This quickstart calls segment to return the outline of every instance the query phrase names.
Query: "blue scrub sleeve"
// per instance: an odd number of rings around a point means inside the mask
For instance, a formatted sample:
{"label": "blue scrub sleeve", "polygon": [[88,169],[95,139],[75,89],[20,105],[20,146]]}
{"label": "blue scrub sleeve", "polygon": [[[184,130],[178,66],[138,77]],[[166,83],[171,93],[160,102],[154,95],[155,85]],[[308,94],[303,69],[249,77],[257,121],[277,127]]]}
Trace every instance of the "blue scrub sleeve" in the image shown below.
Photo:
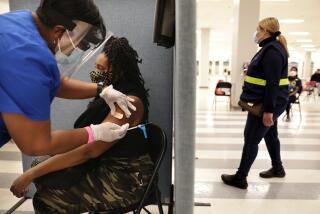
{"label": "blue scrub sleeve", "polygon": [[34,45],[25,45],[8,51],[0,56],[0,90],[0,112],[9,112],[22,114],[34,120],[48,120],[50,117],[50,106],[53,96],[52,91],[54,84],[52,70],[50,67],[50,63],[45,63],[46,56],[43,53],[42,47]]}

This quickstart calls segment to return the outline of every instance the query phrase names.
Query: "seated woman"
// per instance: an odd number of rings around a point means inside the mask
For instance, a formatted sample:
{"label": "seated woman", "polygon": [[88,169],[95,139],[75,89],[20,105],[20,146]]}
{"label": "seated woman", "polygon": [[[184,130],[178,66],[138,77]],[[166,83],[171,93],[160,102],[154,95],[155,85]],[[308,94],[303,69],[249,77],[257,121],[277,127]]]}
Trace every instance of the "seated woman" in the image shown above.
{"label": "seated woman", "polygon": [[290,69],[288,77],[289,81],[289,93],[288,95],[289,97],[286,109],[286,121],[290,121],[290,111],[292,103],[294,103],[295,102],[297,98],[297,94],[300,94],[302,91],[302,84],[301,79],[299,79],[297,74],[298,70],[297,67],[294,66]]}
{"label": "seated woman", "polygon": [[[127,132],[126,136],[117,142],[107,144],[103,142],[96,142],[79,147],[69,152],[51,157],[28,170],[13,182],[11,190],[16,196],[21,197],[25,194],[27,186],[33,181],[36,185],[37,191],[33,199],[34,208],[36,213],[74,213],[123,208],[138,203],[142,196],[153,169],[153,164],[149,155],[146,140],[141,129],[135,129]],[[144,86],[144,81],[138,66],[139,61],[137,52],[130,46],[127,39],[113,37],[106,44],[102,53],[96,58],[96,69],[90,73],[91,80],[96,83],[103,82],[104,86],[112,84],[114,88],[134,99],[133,103],[137,110],[133,112],[130,118],[123,117],[124,112],[117,106],[116,111],[119,117],[115,118],[109,114],[110,110],[102,98],[97,97],[89,104],[87,110],[75,121],[75,127],[82,127],[103,122],[111,122],[121,125],[127,123],[132,127],[147,122],[148,116],[148,92]]]}

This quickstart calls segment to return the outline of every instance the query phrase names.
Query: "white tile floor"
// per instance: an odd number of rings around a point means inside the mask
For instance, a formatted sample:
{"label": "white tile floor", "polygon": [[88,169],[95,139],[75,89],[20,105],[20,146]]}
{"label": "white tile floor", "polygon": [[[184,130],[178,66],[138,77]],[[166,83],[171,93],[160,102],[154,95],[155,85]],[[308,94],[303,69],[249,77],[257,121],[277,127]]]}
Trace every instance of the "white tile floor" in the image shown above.
{"label": "white tile floor", "polygon": [[196,201],[211,203],[211,207],[195,207],[194,212],[198,214],[202,213],[209,214],[219,213],[232,214],[254,214],[258,213],[265,214],[320,214],[320,133],[320,97],[307,97],[304,93],[301,98],[302,104],[302,120],[299,119],[298,107],[294,106],[292,122],[284,122],[280,116],[279,123],[279,134],[282,147],[282,157],[286,170],[287,176],[282,179],[275,179],[266,180],[259,177],[259,172],[268,168],[270,164],[270,159],[263,141],[261,142],[258,156],[248,176],[249,190],[240,190],[221,184],[220,174],[224,173],[234,173],[239,164],[243,142],[243,132],[246,114],[240,111],[229,111],[222,97],[217,104],[217,110],[214,112],[213,97],[213,88],[197,90],[197,121],[196,156],[200,159],[196,160],[195,189]]}
{"label": "white tile floor", "polygon": [[[245,120],[245,113],[238,111],[228,111],[225,103],[220,98],[215,112],[213,109],[213,89],[198,89],[196,154],[199,159],[196,160],[195,179],[195,202],[209,202],[211,207],[204,207],[196,206],[193,212],[197,214],[213,214],[217,213],[234,214],[320,214],[320,131],[320,98],[314,98],[302,97],[302,106],[303,114],[301,122],[296,108],[291,122],[285,122],[279,119],[279,132],[282,148],[282,157],[288,175],[283,179],[274,179],[266,180],[259,177],[258,172],[269,167],[270,161],[264,143],[261,142],[259,153],[257,158],[248,177],[249,186],[248,190],[239,190],[222,184],[220,178],[221,173],[233,173],[238,166],[243,142],[243,131]],[[9,160],[1,156],[2,152],[18,152],[17,148],[11,143],[0,149],[0,175],[4,176],[6,172],[12,176],[22,172],[21,160]],[[10,193],[9,188],[5,188],[0,177],[0,214],[9,208],[18,200]],[[31,199],[18,208],[19,213],[33,213]],[[156,207],[151,207],[152,213],[158,213]]]}

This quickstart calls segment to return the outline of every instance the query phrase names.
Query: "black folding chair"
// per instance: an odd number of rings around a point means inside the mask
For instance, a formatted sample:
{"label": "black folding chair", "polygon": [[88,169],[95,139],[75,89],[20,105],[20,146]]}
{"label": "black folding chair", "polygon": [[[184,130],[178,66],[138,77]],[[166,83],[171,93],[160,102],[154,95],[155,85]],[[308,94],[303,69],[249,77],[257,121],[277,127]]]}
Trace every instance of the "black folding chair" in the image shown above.
{"label": "black folding chair", "polygon": [[162,162],[166,150],[167,144],[167,140],[165,132],[158,126],[154,124],[150,123],[146,125],[148,137],[148,143],[150,143],[150,150],[149,150],[151,158],[154,163],[154,169],[145,191],[139,203],[133,205],[128,207],[110,210],[98,211],[88,212],[93,214],[121,214],[131,212],[135,214],[139,214],[143,208],[148,214],[152,214],[145,207],[152,204],[158,204],[159,214],[163,214],[163,211],[161,199],[161,193],[158,186],[158,172]]}
{"label": "black folding chair", "polygon": [[[299,109],[300,119],[301,121],[302,117],[301,109],[300,98],[300,93],[297,93],[296,99],[295,102],[292,103],[292,105],[297,104]],[[292,111],[293,107],[292,109],[293,106],[291,106],[290,113],[292,117],[293,115],[293,109]]]}
{"label": "black folding chair", "polygon": [[216,109],[216,105],[217,97],[228,97],[228,105],[230,110],[231,98],[231,90],[232,84],[229,82],[228,82],[221,81],[217,83],[215,90],[215,95],[214,99],[215,111]]}

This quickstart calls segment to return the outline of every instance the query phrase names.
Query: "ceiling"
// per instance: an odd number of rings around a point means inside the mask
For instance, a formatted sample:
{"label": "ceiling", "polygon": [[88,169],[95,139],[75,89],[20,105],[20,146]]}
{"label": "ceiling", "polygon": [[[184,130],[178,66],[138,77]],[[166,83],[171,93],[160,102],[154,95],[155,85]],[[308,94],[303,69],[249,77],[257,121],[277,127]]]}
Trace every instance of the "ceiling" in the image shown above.
{"label": "ceiling", "polygon": [[[320,0],[262,0],[260,3],[260,19],[272,16],[276,17],[280,20],[287,19],[299,19],[301,23],[280,23],[280,29],[283,35],[286,37],[291,55],[296,58],[303,58],[305,51],[312,51],[313,58],[319,56],[320,51]],[[200,43],[200,28],[210,28],[210,57],[215,58],[222,58],[229,59],[231,55],[232,45],[232,34],[234,26],[233,9],[234,11],[233,0],[197,0],[197,38]],[[291,32],[308,32],[308,35],[292,35]],[[296,41],[301,39],[313,41],[301,43]],[[308,45],[313,47],[306,49],[300,45]],[[256,29],[251,29],[253,33]]]}

